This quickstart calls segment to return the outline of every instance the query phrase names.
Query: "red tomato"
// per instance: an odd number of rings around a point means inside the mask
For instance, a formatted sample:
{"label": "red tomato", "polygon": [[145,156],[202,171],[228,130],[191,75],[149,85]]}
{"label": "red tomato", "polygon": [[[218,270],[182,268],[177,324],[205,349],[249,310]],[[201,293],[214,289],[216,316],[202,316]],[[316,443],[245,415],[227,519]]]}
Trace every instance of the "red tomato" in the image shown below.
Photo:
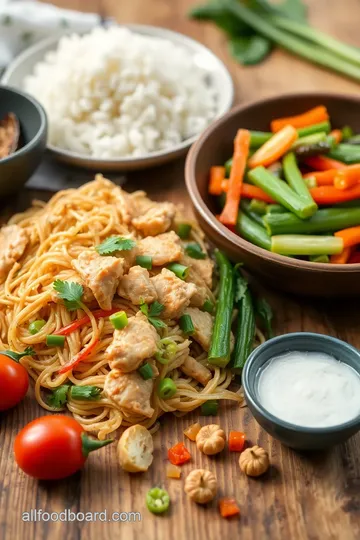
{"label": "red tomato", "polygon": [[19,403],[23,399],[27,392],[29,384],[29,379],[27,371],[21,364],[10,358],[0,353],[0,411],[4,411],[13,407]]}
{"label": "red tomato", "polygon": [[27,424],[17,435],[14,446],[15,459],[19,467],[27,474],[36,478],[46,480],[64,478],[71,475],[83,467],[89,452],[113,441],[109,439],[102,441],[88,438],[80,424],[72,418],[62,415],[41,417]]}

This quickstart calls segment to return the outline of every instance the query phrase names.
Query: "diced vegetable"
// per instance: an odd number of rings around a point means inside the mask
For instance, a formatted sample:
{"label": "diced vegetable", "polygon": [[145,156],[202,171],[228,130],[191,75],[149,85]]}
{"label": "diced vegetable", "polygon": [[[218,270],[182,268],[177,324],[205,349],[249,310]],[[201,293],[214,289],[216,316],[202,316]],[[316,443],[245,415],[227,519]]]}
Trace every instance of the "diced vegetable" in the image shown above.
{"label": "diced vegetable", "polygon": [[177,391],[177,387],[173,380],[170,378],[163,378],[158,384],[157,389],[157,393],[160,398],[165,400],[170,399],[175,395]]}
{"label": "diced vegetable", "polygon": [[217,400],[208,400],[202,404],[200,408],[201,412],[201,415],[206,416],[216,416],[218,413],[219,404]]}
{"label": "diced vegetable", "polygon": [[309,220],[301,220],[289,212],[280,214],[266,214],[263,220],[267,230],[271,235],[286,234],[313,234],[331,232],[356,225],[360,223],[360,206],[357,208],[333,208],[319,209]]}
{"label": "diced vegetable", "polygon": [[298,195],[284,182],[273,175],[263,167],[258,167],[249,172],[249,176],[254,183],[274,199],[299,217],[303,219],[310,217],[316,210],[316,206],[314,202],[304,201],[303,198]]}
{"label": "diced vegetable", "polygon": [[128,322],[127,314],[123,311],[119,311],[119,312],[112,314],[109,318],[110,321],[114,327],[114,328],[119,330],[122,329],[127,326]]}
{"label": "diced vegetable", "polygon": [[248,216],[244,212],[240,212],[238,218],[236,226],[236,230],[240,236],[248,241],[253,243],[264,249],[269,250],[271,249],[271,240],[269,236],[263,226],[257,223]]}
{"label": "diced vegetable", "polygon": [[207,312],[211,314],[212,314],[215,308],[215,306],[211,300],[207,299],[206,299],[202,307],[202,310]]}
{"label": "diced vegetable", "polygon": [[46,338],[46,345],[49,346],[63,347],[65,343],[65,336],[55,335],[47,335]]}
{"label": "diced vegetable", "polygon": [[210,170],[209,193],[212,195],[220,195],[222,191],[222,183],[225,178],[225,167],[221,166],[213,166]]}
{"label": "diced vegetable", "polygon": [[190,453],[182,442],[179,442],[168,450],[168,458],[170,462],[174,465],[181,465],[191,460],[191,455]]}
{"label": "diced vegetable", "polygon": [[235,500],[236,499],[226,497],[219,500],[219,508],[221,516],[224,518],[232,517],[240,514],[240,510]]}
{"label": "diced vegetable", "polygon": [[30,323],[29,326],[29,330],[30,334],[34,335],[38,333],[43,327],[46,323],[47,322],[43,319],[39,319],[41,320],[36,320]]}
{"label": "diced vegetable", "polygon": [[192,225],[184,222],[185,223],[179,223],[177,229],[177,233],[180,238],[184,240],[188,239],[189,236],[192,229]]}
{"label": "diced vegetable", "polygon": [[184,430],[184,435],[189,439],[195,443],[196,437],[201,428],[201,425],[198,423],[194,423]]}
{"label": "diced vegetable", "polygon": [[346,264],[349,260],[352,252],[352,248],[349,247],[345,247],[341,253],[336,255],[332,255],[330,258],[330,263],[333,264]]}
{"label": "diced vegetable", "polygon": [[195,331],[191,316],[189,314],[185,314],[180,317],[179,321],[179,325],[182,331],[185,335],[193,335]]}
{"label": "diced vegetable", "polygon": [[234,431],[230,431],[228,439],[229,449],[230,451],[235,452],[240,452],[244,449],[246,441],[246,436],[244,432]]}
{"label": "diced vegetable", "polygon": [[147,362],[140,367],[138,369],[139,374],[141,375],[144,380],[148,380],[152,378],[154,374],[152,366]]}
{"label": "diced vegetable", "polygon": [[325,106],[318,106],[296,116],[280,118],[271,121],[271,131],[275,133],[281,130],[284,126],[290,125],[296,128],[302,128],[323,122],[327,122],[329,120],[329,116],[327,110]]}
{"label": "diced vegetable", "polygon": [[151,270],[152,268],[152,257],[147,255],[139,255],[137,256],[136,257],[136,265],[140,266],[148,270]]}
{"label": "diced vegetable", "polygon": [[[87,315],[83,317],[74,321],[68,325],[53,333],[56,335],[64,335],[64,336],[68,335],[90,322],[90,317]],[[96,319],[109,317],[112,314],[118,312],[118,308],[115,308],[111,310],[103,310],[99,309],[91,312],[93,317]]]}
{"label": "diced vegetable", "polygon": [[240,272],[239,267],[234,271],[235,277],[235,305],[238,310],[237,326],[235,344],[233,355],[232,370],[236,373],[241,373],[242,370],[249,355],[253,348],[255,332],[255,318],[252,299],[247,281]]}
{"label": "diced vegetable", "polygon": [[296,160],[294,153],[290,152],[284,157],[283,162],[283,168],[285,177],[288,183],[292,189],[306,201],[311,205],[313,205],[314,213],[317,209],[317,205],[313,200],[311,195],[303,179],[300,171],[297,165]]}
{"label": "diced vegetable", "polygon": [[334,237],[341,238],[343,241],[344,248],[356,245],[360,243],[360,226],[354,226],[356,227],[352,227],[341,230],[334,233]]}
{"label": "diced vegetable", "polygon": [[221,367],[225,367],[228,363],[230,359],[230,340],[233,302],[234,298],[234,294],[233,271],[232,266],[227,258],[223,253],[216,249],[215,256],[218,265],[220,278],[219,287],[219,293],[217,307],[208,358],[209,363]]}
{"label": "diced vegetable", "polygon": [[172,271],[177,277],[183,280],[185,280],[189,272],[189,267],[185,266],[181,264],[177,263],[173,262],[175,263],[172,263],[167,266],[168,270]]}
{"label": "diced vegetable", "polygon": [[186,254],[195,259],[206,259],[207,257],[206,253],[202,250],[201,246],[197,243],[193,242],[194,243],[189,243],[185,246],[185,250]]}
{"label": "diced vegetable", "polygon": [[337,203],[355,200],[360,198],[360,183],[351,188],[344,190],[340,190],[332,186],[325,186],[313,188],[310,191],[313,198],[318,205],[332,205]]}
{"label": "diced vegetable", "polygon": [[229,185],[226,198],[226,202],[219,219],[224,225],[235,225],[237,217],[241,194],[241,188],[250,146],[250,132],[247,130],[239,129],[235,138],[234,145],[234,151],[232,165],[230,173]]}
{"label": "diced vegetable", "polygon": [[146,499],[146,504],[149,511],[155,514],[160,514],[165,512],[169,508],[170,502],[170,498],[168,493],[166,490],[156,487],[154,487],[147,492]]}
{"label": "diced vegetable", "polygon": [[317,255],[326,254],[328,255],[340,253],[343,249],[343,239],[332,236],[317,236],[295,235],[286,234],[288,235],[282,235],[272,236],[271,243],[271,250],[276,253],[286,255]]}
{"label": "diced vegetable", "polygon": [[348,189],[360,183],[360,163],[355,165],[351,165],[347,167],[337,171],[337,173],[334,178],[334,186],[338,189],[345,190],[343,189]]}
{"label": "diced vegetable", "polygon": [[180,479],[181,475],[181,468],[176,465],[170,463],[166,465],[166,474],[167,478],[178,479]]}
{"label": "diced vegetable", "polygon": [[251,169],[261,166],[267,166],[272,164],[284,155],[291,147],[298,137],[296,129],[291,126],[286,126],[279,131],[261,147],[258,149],[248,161],[248,165]]}

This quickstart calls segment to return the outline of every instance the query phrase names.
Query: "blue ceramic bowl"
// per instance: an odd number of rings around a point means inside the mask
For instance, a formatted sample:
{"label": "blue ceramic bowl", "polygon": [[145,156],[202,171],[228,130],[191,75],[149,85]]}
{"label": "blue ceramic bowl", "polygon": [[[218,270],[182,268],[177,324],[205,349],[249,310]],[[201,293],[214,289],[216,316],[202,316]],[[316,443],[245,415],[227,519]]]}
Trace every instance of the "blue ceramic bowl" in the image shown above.
{"label": "blue ceramic bowl", "polygon": [[253,415],[260,425],[272,436],[293,449],[306,450],[324,449],[343,442],[360,430],[360,415],[352,420],[342,424],[323,428],[303,427],[286,422],[276,417],[263,407],[258,395],[258,379],[261,368],[272,358],[290,351],[314,351],[326,353],[347,364],[360,373],[360,354],[358,350],[345,342],[326,335],[305,332],[287,334],[271,339],[254,350],[249,357],[243,370],[242,379],[247,404]]}
{"label": "blue ceramic bowl", "polygon": [[21,133],[21,147],[11,155],[0,160],[0,197],[5,196],[20,190],[33,173],[40,163],[46,148],[47,132],[47,119],[46,114],[42,106],[32,97],[18,90],[5,86],[0,86],[0,119],[10,112],[13,112],[19,120]]}

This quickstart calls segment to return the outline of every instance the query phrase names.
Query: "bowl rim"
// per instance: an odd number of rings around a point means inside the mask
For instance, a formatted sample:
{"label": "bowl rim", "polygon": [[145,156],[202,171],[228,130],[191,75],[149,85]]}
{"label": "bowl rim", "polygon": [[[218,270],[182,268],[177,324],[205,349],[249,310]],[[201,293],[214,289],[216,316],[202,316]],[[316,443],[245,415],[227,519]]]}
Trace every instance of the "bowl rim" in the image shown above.
{"label": "bowl rim", "polygon": [[[221,118],[231,107],[233,103],[235,94],[234,83],[228,69],[222,60],[210,49],[198,41],[190,37],[179,32],[157,26],[141,24],[116,24],[116,26],[127,28],[133,32],[169,40],[178,45],[182,44],[192,49],[194,53],[198,51],[208,55],[217,66],[221,70],[226,81],[226,87],[227,99],[223,106],[217,110],[214,120]],[[58,147],[51,144],[47,143],[47,149],[59,157],[78,161],[79,162],[87,162],[86,168],[98,168],[102,162],[114,167],[118,165],[124,166],[129,165],[130,167],[135,164],[145,165],[149,162],[184,152],[197,140],[200,134],[197,134],[167,149],[149,153],[142,156],[135,157],[113,158],[102,158],[94,157]],[[19,54],[11,63],[5,71],[0,81],[4,81],[5,84],[9,84],[9,80],[14,70],[37,52],[57,43],[63,37],[67,34],[58,34],[41,40]],[[82,32],[69,32],[68,34],[84,34],[89,33],[89,30]],[[45,50],[44,56],[49,51]]]}
{"label": "bowl rim", "polygon": [[[306,340],[312,339],[314,341],[322,342],[326,341],[337,344],[344,349],[346,349],[352,354],[357,357],[360,363],[360,351],[348,343],[335,337],[317,333],[307,332],[293,332],[274,337],[266,341],[252,351],[245,364],[242,376],[242,383],[246,399],[256,410],[260,414],[268,420],[277,425],[283,428],[300,433],[309,434],[317,434],[321,435],[332,433],[337,433],[353,427],[358,426],[360,431],[360,414],[353,419],[343,423],[325,427],[307,427],[285,421],[269,412],[261,403],[255,394],[250,388],[249,380],[250,376],[250,369],[252,364],[260,352],[268,347],[272,347],[273,345],[283,341],[285,342],[294,337]],[[360,375],[360,371],[356,372]]]}
{"label": "bowl rim", "polygon": [[[45,110],[41,104],[34,98],[30,95],[25,92],[19,90],[7,85],[1,84],[0,80],[0,91],[4,90],[15,95],[20,96],[32,104],[37,111],[39,115],[40,121],[40,126],[37,132],[29,142],[8,156],[0,160],[0,166],[6,163],[8,163],[27,153],[37,146],[41,138],[46,131],[48,122],[47,117]],[[20,119],[19,118],[20,122],[25,120]]]}
{"label": "bowl rim", "polygon": [[187,156],[185,166],[185,181],[188,193],[197,211],[210,227],[221,236],[232,243],[234,247],[240,248],[254,255],[268,260],[278,264],[284,267],[301,269],[314,272],[329,273],[339,272],[346,274],[359,272],[360,268],[360,263],[350,264],[352,265],[342,264],[315,263],[299,259],[295,259],[268,251],[245,240],[227,228],[217,220],[204,201],[199,191],[196,179],[195,170],[195,165],[199,152],[206,143],[210,135],[216,131],[235,115],[249,109],[255,108],[261,103],[272,103],[284,99],[304,98],[314,97],[320,99],[329,98],[344,99],[360,106],[360,99],[357,95],[326,92],[300,92],[296,93],[286,93],[266,98],[245,103],[234,107],[220,118],[211,123],[202,133],[195,143],[192,146]]}

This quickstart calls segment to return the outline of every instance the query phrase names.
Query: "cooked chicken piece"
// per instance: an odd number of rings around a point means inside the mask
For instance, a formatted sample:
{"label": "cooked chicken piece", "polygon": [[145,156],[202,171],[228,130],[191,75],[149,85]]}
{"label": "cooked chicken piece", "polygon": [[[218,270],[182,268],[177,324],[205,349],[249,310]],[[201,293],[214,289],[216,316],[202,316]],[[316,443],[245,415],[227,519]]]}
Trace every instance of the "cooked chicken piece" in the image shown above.
{"label": "cooked chicken piece", "polygon": [[16,261],[18,261],[25,251],[28,241],[28,235],[26,231],[17,225],[9,225],[4,227],[0,231],[0,280],[5,279],[8,272],[12,267]]}
{"label": "cooked chicken piece", "polygon": [[165,202],[161,203],[153,203],[151,207],[145,212],[132,220],[132,225],[145,236],[155,236],[166,231],[170,228],[173,217],[174,218],[176,209],[172,203]]}
{"label": "cooked chicken piece", "polygon": [[192,337],[202,346],[204,350],[208,351],[210,346],[211,339],[214,321],[212,315],[207,312],[204,312],[197,308],[190,307],[185,310],[185,314],[188,314],[191,318],[195,329],[195,333]]}
{"label": "cooked chicken piece", "polygon": [[189,283],[194,283],[196,286],[196,290],[195,294],[191,298],[190,305],[196,307],[202,308],[202,307],[211,294],[210,289],[206,285],[202,278],[195,272],[193,268],[190,267],[188,275],[185,281]]}
{"label": "cooked chicken piece", "polygon": [[114,294],[118,285],[119,279],[123,274],[123,259],[110,256],[100,256],[94,251],[88,250],[81,253],[76,260],[72,262],[73,267],[78,273],[86,286],[90,288],[94,295],[100,307],[106,310],[110,310]]}
{"label": "cooked chicken piece", "polygon": [[113,340],[106,350],[105,354],[110,364],[111,369],[117,368],[124,372],[129,372],[137,369],[143,360],[151,358],[158,350],[159,337],[154,327],[148,321],[145,315],[139,311],[135,316],[129,317],[127,326],[120,330],[115,330]]}
{"label": "cooked chicken piece", "polygon": [[177,261],[181,258],[182,250],[180,239],[174,231],[169,231],[171,232],[160,234],[154,237],[149,236],[139,241],[137,245],[137,255],[147,255],[152,257],[152,264],[155,266],[161,266],[171,262]]}
{"label": "cooked chicken piece", "polygon": [[155,410],[151,407],[150,400],[154,384],[153,379],[144,380],[137,372],[123,374],[120,370],[114,369],[105,377],[104,391],[105,395],[113,401],[119,408],[127,412],[144,416],[151,418]]}
{"label": "cooked chicken piece", "polygon": [[196,360],[190,356],[188,356],[180,367],[181,370],[187,375],[193,378],[205,386],[208,383],[212,376],[211,371]]}
{"label": "cooked chicken piece", "polygon": [[180,262],[186,266],[190,267],[197,276],[204,281],[206,285],[210,288],[212,287],[212,277],[214,265],[213,261],[209,258],[203,259],[195,259],[185,254],[181,258]]}
{"label": "cooked chicken piece", "polygon": [[134,266],[130,269],[129,273],[121,278],[117,293],[119,296],[129,300],[135,305],[139,305],[144,302],[148,304],[157,299],[157,294],[153,284],[150,279],[149,273],[146,269],[139,266]]}
{"label": "cooked chicken piece", "polygon": [[164,267],[161,272],[161,273],[151,278],[151,280],[156,290],[159,302],[164,305],[164,309],[161,314],[161,317],[165,319],[178,319],[182,314],[185,308],[189,305],[191,297],[196,291],[196,286],[191,283],[187,283],[180,279],[172,272]]}

